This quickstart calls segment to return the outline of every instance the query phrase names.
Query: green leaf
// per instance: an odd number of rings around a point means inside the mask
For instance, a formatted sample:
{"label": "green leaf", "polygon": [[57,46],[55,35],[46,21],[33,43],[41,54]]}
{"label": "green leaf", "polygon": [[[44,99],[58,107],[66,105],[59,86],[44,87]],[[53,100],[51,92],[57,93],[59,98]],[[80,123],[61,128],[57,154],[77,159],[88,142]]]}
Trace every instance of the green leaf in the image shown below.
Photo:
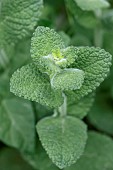
{"label": "green leaf", "polygon": [[110,100],[111,99],[107,97],[102,95],[101,96],[97,95],[96,100],[94,104],[94,105],[90,111],[88,115],[88,119],[91,124],[95,127],[101,131],[105,132],[111,135],[113,135],[113,111],[112,104]]}
{"label": "green leaf", "polygon": [[40,73],[37,68],[36,65],[32,64],[27,64],[29,65],[24,66],[20,69],[17,70],[12,76],[10,83],[10,91],[14,93],[16,95],[20,97],[24,97],[26,99],[30,100],[35,101],[43,105],[46,105],[50,107],[56,107],[60,106],[63,102],[63,99],[62,94],[60,91],[52,89],[49,81],[50,81],[47,75],[45,74]]}
{"label": "green leaf", "polygon": [[75,63],[75,59],[76,60],[78,56],[77,55],[77,51],[76,53],[75,47],[71,46],[68,47],[64,49],[61,49],[60,52],[59,52],[62,57],[61,60],[56,61],[56,64],[61,68],[65,68],[72,64],[74,61]]}
{"label": "green leaf", "polygon": [[90,29],[94,29],[97,25],[99,21],[96,17],[94,13],[91,11],[84,11],[79,7],[75,1],[76,0],[65,0],[67,8],[69,12],[73,17],[73,18],[75,21],[74,21],[76,25],[74,26],[77,26],[76,22],[77,20],[77,24],[78,23],[82,26],[89,29],[90,27]]}
{"label": "green leaf", "polygon": [[72,37],[71,41],[71,45],[72,44],[75,46],[91,46],[91,42],[89,38],[87,37],[89,36],[85,36],[88,34],[84,35],[79,33],[77,34],[76,34]]}
{"label": "green leaf", "polygon": [[55,74],[51,80],[51,85],[54,89],[65,90],[73,90],[80,89],[84,81],[84,72],[82,70],[76,69],[66,69],[62,70],[62,72],[56,74],[56,76]]}
{"label": "green leaf", "polygon": [[9,76],[7,72],[4,72],[4,73],[0,75],[0,101],[2,101],[2,99],[6,97],[11,96],[11,94],[9,90],[10,89],[9,84]]}
{"label": "green leaf", "polygon": [[101,9],[102,8],[106,8],[110,6],[111,5],[107,2],[109,1],[103,0],[86,0],[88,1],[80,0],[75,0],[75,1],[79,7],[83,10],[89,10],[87,11]]}
{"label": "green leaf", "polygon": [[78,102],[70,103],[71,99],[71,98],[68,97],[68,102],[69,100],[68,104],[67,111],[69,115],[77,117],[81,119],[82,119],[87,115],[91,108],[93,104],[94,100],[94,93],[93,95],[92,93],[84,97],[80,100]]}
{"label": "green leaf", "polygon": [[43,148],[40,143],[37,143],[37,145],[34,153],[33,154],[23,153],[22,152],[22,157],[31,165],[37,170],[58,170],[58,169],[52,162],[49,158],[46,152]]}
{"label": "green leaf", "polygon": [[68,168],[64,169],[67,170],[113,170],[113,140],[109,137],[105,135],[100,134],[96,132],[89,132],[88,139],[85,150],[84,154],[81,157],[77,162],[77,163]]}
{"label": "green leaf", "polygon": [[58,32],[62,39],[65,44],[66,47],[70,44],[71,40],[70,36],[64,32],[62,31],[60,31]]}
{"label": "green leaf", "polygon": [[1,9],[1,24],[2,38],[5,39],[5,42],[10,43],[15,43],[19,40],[23,38],[31,35],[32,31],[33,31],[35,26],[36,26],[41,14],[41,12],[43,5],[43,0],[7,0],[3,0],[1,4],[2,8]]}
{"label": "green leaf", "polygon": [[103,11],[102,19],[104,26],[104,27],[108,29],[107,32],[109,34],[108,30],[113,30],[113,9],[108,9],[110,10]]}
{"label": "green leaf", "polygon": [[8,169],[13,170],[35,170],[23,160],[19,152],[16,150],[12,148],[3,148],[5,149],[1,149],[0,152],[0,166],[1,170],[10,170]]}
{"label": "green leaf", "polygon": [[4,49],[0,48],[0,69],[5,69],[9,63],[9,58],[6,53]]}
{"label": "green leaf", "polygon": [[32,59],[36,61],[40,61],[40,58],[44,57],[42,56],[47,56],[53,52],[55,50],[61,49],[65,47],[64,44],[64,43],[61,38],[59,34],[57,33],[52,29],[51,29],[48,27],[39,26],[35,31],[31,40],[31,55]]}
{"label": "green leaf", "polygon": [[36,114],[38,119],[36,120],[38,121],[44,117],[46,116],[50,116],[53,115],[53,109],[50,108],[39,104],[40,103],[35,102],[34,104],[36,109]]}
{"label": "green leaf", "polygon": [[89,93],[90,93],[96,89],[100,84],[107,76],[107,73],[108,75],[110,69],[112,56],[107,52],[104,50],[99,48],[89,47],[79,47],[75,49],[77,53],[77,56],[79,56],[72,65],[68,66],[71,68],[77,68],[84,71],[85,75],[84,83],[80,89],[73,92],[73,95],[76,100],[78,100],[82,97],[83,97]]}
{"label": "green leaf", "polygon": [[10,74],[11,76],[14,72],[15,71],[19,68],[26,64],[31,60],[30,55],[30,42],[31,44],[30,39],[27,40],[17,43],[19,44],[16,44],[15,49],[13,56],[13,58],[10,64]]}
{"label": "green leaf", "polygon": [[39,121],[36,127],[43,147],[44,147],[47,152],[49,156],[56,165],[61,169],[66,167],[69,166],[77,161],[77,160],[82,154],[83,153],[87,137],[86,126],[82,121],[76,118],[70,117],[62,118],[64,117],[48,117]]}
{"label": "green leaf", "polygon": [[0,41],[0,70],[5,69],[7,68],[14,53],[14,50],[12,46],[8,45],[3,46]]}
{"label": "green leaf", "polygon": [[51,29],[48,27],[38,26],[40,27],[37,27],[35,31],[31,40],[31,57],[34,58],[32,59],[37,61],[40,60],[40,57],[45,56],[47,56],[52,53],[52,51],[59,49],[61,49],[65,47],[60,35],[53,30],[55,29]]}
{"label": "green leaf", "polygon": [[60,60],[60,59],[57,55],[59,52],[59,50],[65,47],[60,35],[54,31],[54,30],[47,27],[39,26],[35,31],[31,40],[31,55],[32,59],[33,59],[40,70],[41,72],[45,72],[49,74],[49,75],[53,74],[57,72],[59,72],[60,68],[55,65],[54,56],[53,58],[52,53],[56,54],[55,58],[57,59],[55,60]]}
{"label": "green leaf", "polygon": [[8,145],[19,149],[20,150],[28,152],[33,152],[35,145],[35,122],[32,107],[30,102],[21,100],[16,98],[12,99],[9,99],[3,100],[0,106],[0,140],[4,142],[4,143]]}

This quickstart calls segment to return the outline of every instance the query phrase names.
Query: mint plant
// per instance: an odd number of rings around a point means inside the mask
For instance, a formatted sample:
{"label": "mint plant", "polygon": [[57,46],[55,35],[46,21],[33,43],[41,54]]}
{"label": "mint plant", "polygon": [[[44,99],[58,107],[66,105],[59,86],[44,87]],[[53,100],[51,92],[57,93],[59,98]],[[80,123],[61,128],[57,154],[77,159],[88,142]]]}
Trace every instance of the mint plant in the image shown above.
{"label": "mint plant", "polygon": [[98,0],[84,2],[83,0],[59,0],[55,1],[49,0],[1,0],[0,3],[0,90],[0,170],[18,169],[21,170],[25,169],[34,170],[56,170],[60,169],[69,170],[81,170],[85,169],[90,170],[113,169],[113,142],[112,138],[113,132],[113,109],[112,105],[113,99],[113,93],[112,78],[113,74],[112,63],[113,47],[112,43],[113,29],[112,24],[113,12],[112,10],[113,6],[112,2],[105,0]]}
{"label": "mint plant", "polygon": [[[103,49],[91,47],[76,47],[72,46],[65,48],[65,44],[62,40],[60,36],[52,29],[45,27],[40,26],[36,29],[33,35],[31,42],[31,57],[33,61],[32,63],[22,67],[13,74],[10,83],[10,91],[19,96],[39,103],[54,108],[54,115],[50,117],[42,119],[38,122],[36,127],[42,144],[49,156],[56,165],[61,169],[71,165],[76,162],[83,152],[86,143],[87,135],[86,125],[79,119],[75,117],[71,117],[67,112],[67,106],[68,100],[72,100],[69,98],[74,98],[74,100],[79,100],[83,97],[94,91],[100,84],[104,79],[109,72],[109,68],[111,64],[111,55]],[[76,134],[76,137],[73,135]]]}

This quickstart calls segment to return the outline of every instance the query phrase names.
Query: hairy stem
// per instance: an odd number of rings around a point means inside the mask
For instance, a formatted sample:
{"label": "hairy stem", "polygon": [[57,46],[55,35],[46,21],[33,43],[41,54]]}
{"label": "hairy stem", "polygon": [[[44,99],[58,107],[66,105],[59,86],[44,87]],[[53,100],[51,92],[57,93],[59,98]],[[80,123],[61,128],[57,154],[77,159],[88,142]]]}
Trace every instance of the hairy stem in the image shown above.
{"label": "hairy stem", "polygon": [[58,115],[58,110],[56,109],[54,109],[54,112],[53,117],[57,117]]}
{"label": "hairy stem", "polygon": [[64,102],[59,108],[59,112],[61,117],[65,117],[67,114],[67,98],[65,94],[63,92],[62,94],[64,98]]}

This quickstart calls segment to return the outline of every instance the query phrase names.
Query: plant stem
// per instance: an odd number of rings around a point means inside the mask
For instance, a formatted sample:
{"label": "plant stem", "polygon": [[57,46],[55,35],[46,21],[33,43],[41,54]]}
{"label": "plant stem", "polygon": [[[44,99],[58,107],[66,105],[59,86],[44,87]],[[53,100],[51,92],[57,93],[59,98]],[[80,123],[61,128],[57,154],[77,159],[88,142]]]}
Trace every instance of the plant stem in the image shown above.
{"label": "plant stem", "polygon": [[59,108],[59,112],[61,117],[65,117],[67,114],[67,98],[65,94],[63,92],[62,95],[64,98],[64,102]]}
{"label": "plant stem", "polygon": [[58,116],[58,112],[57,109],[54,109],[54,112],[53,117],[57,117]]}

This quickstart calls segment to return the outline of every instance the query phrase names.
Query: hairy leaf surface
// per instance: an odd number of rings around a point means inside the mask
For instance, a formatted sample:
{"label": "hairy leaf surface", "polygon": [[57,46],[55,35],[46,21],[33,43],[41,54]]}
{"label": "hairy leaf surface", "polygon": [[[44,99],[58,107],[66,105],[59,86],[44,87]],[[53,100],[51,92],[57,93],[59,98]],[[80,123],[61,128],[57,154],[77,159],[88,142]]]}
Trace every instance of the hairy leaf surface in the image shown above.
{"label": "hairy leaf surface", "polygon": [[32,59],[36,62],[36,64],[40,70],[41,72],[45,72],[49,74],[50,75],[60,71],[60,68],[55,65],[54,56],[53,58],[52,54],[53,52],[57,61],[58,58],[58,60],[60,59],[58,55],[57,55],[59,52],[59,50],[65,47],[63,40],[62,41],[61,36],[52,29],[51,29],[48,27],[39,26],[35,31],[31,40],[31,55]]}
{"label": "hairy leaf surface", "polygon": [[18,41],[18,39],[21,39],[27,36],[31,35],[31,33],[36,25],[37,25],[37,23],[41,14],[41,12],[43,5],[43,0],[7,0],[3,0],[1,4],[1,27],[3,35],[4,40],[10,43],[14,43]]}
{"label": "hairy leaf surface", "polygon": [[16,95],[20,97],[24,97],[26,99],[30,100],[35,101],[43,105],[46,105],[50,107],[56,107],[60,106],[63,102],[63,99],[62,94],[60,91],[52,89],[49,81],[50,81],[47,75],[40,73],[37,68],[36,65],[32,64],[27,64],[29,65],[24,66],[20,69],[17,70],[13,75],[11,79],[10,86],[10,91],[14,93]]}
{"label": "hairy leaf surface", "polygon": [[40,61],[40,57],[47,56],[52,53],[52,51],[64,48],[65,47],[64,44],[63,39],[62,41],[61,36],[52,29],[51,29],[48,27],[39,26],[35,31],[32,38],[31,43],[31,57],[35,60]]}
{"label": "hairy leaf surface", "polygon": [[[87,115],[89,111],[93,104],[94,100],[94,94],[90,94],[84,97],[80,100],[77,102],[76,101],[71,103],[71,101],[73,101],[69,96],[68,98],[68,105],[67,110],[68,114],[79,118],[82,119]],[[75,98],[74,100],[76,100]]]}
{"label": "hairy leaf surface", "polygon": [[73,90],[80,89],[84,81],[84,78],[85,76],[83,71],[78,69],[63,69],[65,70],[61,70],[63,71],[59,73],[54,76],[53,77],[51,80],[51,86],[56,89],[63,90]]}
{"label": "hairy leaf surface", "polygon": [[41,120],[37,125],[37,131],[43,147],[44,147],[47,152],[49,156],[56,165],[61,169],[71,165],[72,164],[76,162],[83,152],[85,145],[87,137],[86,126],[82,121],[76,118],[71,117],[61,118],[63,117],[58,117],[54,118],[50,117],[51,118],[46,118]]}
{"label": "hairy leaf surface", "polygon": [[85,77],[84,82],[81,88],[80,89],[75,91],[75,96],[73,92],[73,94],[76,100],[81,98],[82,97],[95,90],[100,84],[107,76],[107,73],[108,75],[110,69],[112,56],[107,52],[104,50],[99,48],[89,47],[78,47],[77,49],[76,47],[77,55],[79,56],[75,61],[70,67],[73,68],[77,68],[83,70],[85,74]]}

